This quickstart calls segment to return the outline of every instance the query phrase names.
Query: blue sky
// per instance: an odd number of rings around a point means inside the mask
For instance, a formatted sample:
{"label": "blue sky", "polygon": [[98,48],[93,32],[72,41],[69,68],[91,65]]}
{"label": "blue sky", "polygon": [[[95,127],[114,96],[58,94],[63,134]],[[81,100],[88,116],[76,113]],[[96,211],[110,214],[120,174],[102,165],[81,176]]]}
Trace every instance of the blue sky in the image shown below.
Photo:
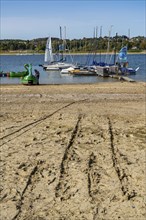
{"label": "blue sky", "polygon": [[130,32],[130,37],[139,36],[146,36],[146,21],[146,0],[76,0],[71,1],[71,0],[28,0],[1,0],[1,20],[0,35],[1,39],[24,39],[28,40],[41,37],[46,37],[50,35],[53,37],[59,37],[59,26],[66,27],[66,37],[70,39],[79,39],[85,37],[93,37],[94,29],[96,26],[98,29],[98,37],[100,33],[100,28],[102,25],[102,36],[108,36],[111,25],[112,25],[111,36],[115,36],[116,32],[120,35],[127,35],[127,37]]}

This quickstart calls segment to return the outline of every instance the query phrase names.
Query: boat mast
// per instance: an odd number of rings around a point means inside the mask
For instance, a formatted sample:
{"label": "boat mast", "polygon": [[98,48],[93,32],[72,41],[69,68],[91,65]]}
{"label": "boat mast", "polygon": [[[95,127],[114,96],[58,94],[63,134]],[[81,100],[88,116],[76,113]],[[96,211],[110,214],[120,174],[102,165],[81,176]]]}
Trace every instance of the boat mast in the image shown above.
{"label": "boat mast", "polygon": [[105,61],[105,63],[108,63],[107,60],[108,55],[109,56],[110,42],[111,32],[113,25],[110,26],[109,34],[108,43],[106,56]]}
{"label": "boat mast", "polygon": [[63,42],[62,35],[62,27],[60,25],[60,35],[61,45],[59,45],[59,49],[61,54],[61,59],[59,60],[63,61],[63,45],[62,40]]}
{"label": "boat mast", "polygon": [[98,46],[98,39],[97,41],[98,37],[98,26],[97,25],[94,29],[93,38],[94,38],[93,43],[92,47],[93,45],[93,51],[94,49],[93,54],[93,60],[94,62],[96,57]]}
{"label": "boat mast", "polygon": [[63,40],[64,44],[64,48],[63,48],[65,52],[66,50],[66,26],[64,26],[64,39]]}
{"label": "boat mast", "polygon": [[115,47],[114,60],[114,64],[116,64],[116,55],[117,45],[117,41],[118,33],[116,33],[116,38],[115,36],[116,40]]}
{"label": "boat mast", "polygon": [[[101,42],[102,34],[102,26],[100,26],[100,40]],[[100,46],[100,64],[101,62],[101,44]]]}
{"label": "boat mast", "polygon": [[[66,35],[66,26],[64,26],[64,34],[63,45],[63,49],[65,52],[66,54],[67,48]],[[66,55],[64,58],[64,61],[66,61]]]}

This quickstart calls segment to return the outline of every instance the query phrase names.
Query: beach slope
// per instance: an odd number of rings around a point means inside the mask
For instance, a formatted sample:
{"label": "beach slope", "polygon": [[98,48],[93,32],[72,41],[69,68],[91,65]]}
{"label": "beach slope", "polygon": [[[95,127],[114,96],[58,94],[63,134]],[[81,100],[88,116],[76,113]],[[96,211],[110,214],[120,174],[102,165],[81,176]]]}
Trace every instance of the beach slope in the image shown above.
{"label": "beach slope", "polygon": [[98,220],[102,219],[107,220],[128,219],[132,220],[136,219],[143,220],[146,216],[145,208],[146,196],[146,174],[145,170],[146,154],[146,148],[145,144],[146,132],[145,122],[146,112],[146,84],[139,82],[132,83],[124,82],[117,82],[113,83],[99,83],[90,85],[86,84],[78,85],[44,85],[34,86],[12,85],[1,85],[1,109],[0,113],[1,135],[1,220],[8,220],[21,219],[30,220]]}

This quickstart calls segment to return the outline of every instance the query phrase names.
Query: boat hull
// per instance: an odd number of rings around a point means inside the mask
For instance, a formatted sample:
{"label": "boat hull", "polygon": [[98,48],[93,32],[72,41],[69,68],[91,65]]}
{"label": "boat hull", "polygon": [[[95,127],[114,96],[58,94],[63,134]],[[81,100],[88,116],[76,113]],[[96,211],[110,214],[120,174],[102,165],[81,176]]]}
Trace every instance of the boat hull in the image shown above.
{"label": "boat hull", "polygon": [[122,67],[123,68],[119,68],[119,72],[118,73],[122,75],[135,75],[137,71],[136,70],[132,68],[128,68]]}
{"label": "boat hull", "polygon": [[47,71],[51,70],[49,71],[57,71],[68,68],[74,66],[72,64],[64,63],[57,63],[55,64],[51,64],[47,66],[46,66],[45,70]]}
{"label": "boat hull", "polygon": [[98,74],[95,72],[86,70],[82,69],[83,70],[77,69],[73,70],[71,70],[70,73],[71,74],[74,76],[95,76]]}
{"label": "boat hull", "polygon": [[96,72],[98,76],[107,77],[109,76],[110,72],[109,71],[109,67],[107,66],[108,67],[104,66],[106,67],[100,66],[96,66]]}

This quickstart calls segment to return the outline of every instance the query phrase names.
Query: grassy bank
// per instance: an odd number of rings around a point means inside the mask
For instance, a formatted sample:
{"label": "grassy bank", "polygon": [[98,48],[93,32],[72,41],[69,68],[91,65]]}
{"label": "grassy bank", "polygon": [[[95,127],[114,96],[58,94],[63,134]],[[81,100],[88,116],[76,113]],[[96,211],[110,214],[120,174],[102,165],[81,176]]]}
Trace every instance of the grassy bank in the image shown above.
{"label": "grassy bank", "polygon": [[[43,52],[27,51],[2,51],[1,50],[0,55],[40,55],[42,54],[43,56],[44,52]],[[90,54],[90,53],[86,52],[72,52],[68,53],[64,53],[64,54],[69,55],[69,54],[76,55],[83,55]],[[146,54],[146,50],[144,50],[142,51],[137,52],[139,51],[128,51],[128,54]],[[96,53],[97,55],[101,54],[105,54],[107,53],[106,51],[102,51],[103,52],[99,53],[100,52]],[[112,50],[110,53],[109,51],[109,54],[113,54]],[[93,54],[92,52],[91,55],[92,54]]]}

